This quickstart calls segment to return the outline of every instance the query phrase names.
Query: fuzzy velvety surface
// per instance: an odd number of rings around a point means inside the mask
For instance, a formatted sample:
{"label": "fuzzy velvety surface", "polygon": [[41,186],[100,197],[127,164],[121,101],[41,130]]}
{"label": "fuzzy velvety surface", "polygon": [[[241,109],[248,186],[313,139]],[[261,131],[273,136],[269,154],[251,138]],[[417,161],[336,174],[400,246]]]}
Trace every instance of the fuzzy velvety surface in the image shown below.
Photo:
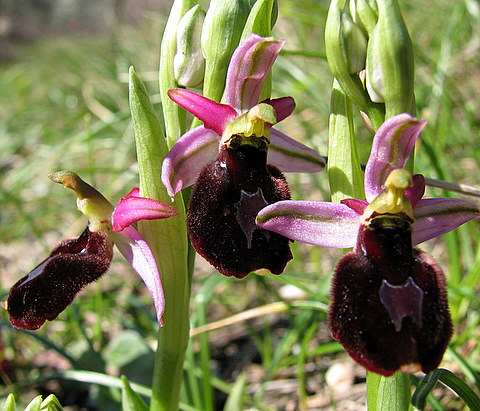
{"label": "fuzzy velvety surface", "polygon": [[12,325],[17,328],[33,330],[40,328],[46,320],[52,321],[71,303],[79,291],[89,284],[97,279],[108,270],[112,257],[112,244],[107,239],[105,234],[100,232],[90,232],[88,226],[79,238],[63,241],[53,250],[49,257],[28,274],[17,282],[10,291],[7,302],[7,307]]}
{"label": "fuzzy velvety surface", "polygon": [[452,334],[452,325],[449,312],[443,272],[430,256],[418,249],[412,249],[410,222],[399,216],[384,216],[373,219],[366,225],[360,228],[357,250],[342,257],[337,264],[333,280],[331,308],[329,314],[329,324],[333,337],[340,342],[355,360],[370,371],[389,376],[399,369],[409,372],[421,370],[427,373],[438,367]]}
{"label": "fuzzy velvety surface", "polygon": [[201,173],[195,184],[188,212],[187,221],[191,240],[194,248],[222,274],[241,278],[255,270],[265,268],[276,274],[280,274],[292,257],[289,246],[289,240],[281,235],[258,228],[255,224],[255,217],[259,210],[268,204],[291,198],[287,183],[281,172],[274,167],[266,164],[266,151],[247,145],[243,145],[235,149],[223,147],[217,160],[205,168]]}

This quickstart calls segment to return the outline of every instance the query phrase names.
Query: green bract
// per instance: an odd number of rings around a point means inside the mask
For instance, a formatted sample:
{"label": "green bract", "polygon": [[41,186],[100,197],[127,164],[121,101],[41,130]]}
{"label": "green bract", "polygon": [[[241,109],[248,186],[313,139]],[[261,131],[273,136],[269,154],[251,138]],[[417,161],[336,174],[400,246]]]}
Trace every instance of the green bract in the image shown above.
{"label": "green bract", "polygon": [[405,112],[414,114],[414,97],[413,93],[414,79],[414,64],[412,43],[396,0],[387,0],[379,2],[379,16],[377,24],[371,34],[368,44],[366,70],[366,86],[372,101],[385,103],[386,118]]}

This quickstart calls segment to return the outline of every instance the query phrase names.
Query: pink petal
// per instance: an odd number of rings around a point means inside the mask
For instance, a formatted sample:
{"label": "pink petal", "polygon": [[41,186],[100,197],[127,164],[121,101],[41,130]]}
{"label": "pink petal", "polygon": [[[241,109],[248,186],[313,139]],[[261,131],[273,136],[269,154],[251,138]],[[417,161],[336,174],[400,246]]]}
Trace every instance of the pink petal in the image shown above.
{"label": "pink petal", "polygon": [[149,198],[139,197],[139,190],[136,186],[131,192],[121,199],[115,208],[112,214],[112,229],[117,232],[124,230],[125,228],[138,221],[143,220],[162,219],[172,217],[179,214],[178,212],[169,205]]}
{"label": "pink petal", "polygon": [[231,122],[237,115],[236,111],[231,107],[225,104],[221,104],[188,90],[179,88],[177,88],[168,90],[169,97],[176,103],[199,119],[204,122],[205,128],[210,129],[214,131],[221,136],[227,124]]}
{"label": "pink petal", "polygon": [[257,216],[256,222],[259,227],[273,231],[291,239],[323,247],[342,248],[350,248],[355,246],[360,222],[360,215],[345,205],[338,203],[311,201],[297,201],[287,200],[272,204],[262,209]]}
{"label": "pink petal", "polygon": [[341,204],[344,204],[353,210],[360,215],[364,215],[363,214],[365,210],[369,203],[365,200],[351,199],[345,199],[341,201]]}
{"label": "pink petal", "polygon": [[267,162],[275,166],[284,172],[318,172],[323,170],[325,166],[325,158],[312,149],[293,139],[271,127],[271,143],[268,150],[267,158]]}
{"label": "pink petal", "polygon": [[405,196],[409,199],[413,207],[418,203],[423,196],[425,192],[425,178],[420,174],[414,174],[413,177],[413,186],[408,188],[405,192]]}
{"label": "pink petal", "polygon": [[267,99],[261,102],[271,105],[274,108],[276,113],[277,123],[281,121],[292,114],[296,106],[295,101],[292,97],[283,97],[275,99]]}
{"label": "pink petal", "polygon": [[431,199],[423,199],[419,201],[413,209],[415,221],[413,227],[413,241],[414,245],[418,244],[451,231],[464,223],[477,218],[480,216],[480,210],[478,206],[465,200],[450,198],[433,198]]}
{"label": "pink petal", "polygon": [[263,38],[255,34],[251,34],[239,45],[233,54],[228,68],[225,92],[226,100],[227,104],[234,108],[239,112],[243,112],[251,108],[257,104],[266,77],[278,55],[283,45],[284,40],[274,40],[271,38]]}
{"label": "pink petal", "polygon": [[203,168],[215,160],[218,155],[219,135],[213,131],[200,126],[191,130],[185,134],[176,142],[163,161],[161,179],[167,190],[168,194],[172,197],[180,190],[194,183]]}
{"label": "pink petal", "polygon": [[386,120],[378,130],[373,140],[371,154],[366,166],[365,175],[365,191],[367,200],[370,202],[380,194],[383,185],[387,177],[393,169],[399,168],[403,168],[414,146],[416,140],[426,124],[426,120],[418,120],[412,117],[408,114],[400,114]]}
{"label": "pink petal", "polygon": [[121,233],[111,233],[116,246],[125,258],[132,266],[142,279],[146,285],[153,299],[157,317],[160,326],[164,326],[163,315],[165,308],[165,301],[160,273],[155,259],[147,243],[133,227],[126,227]]}

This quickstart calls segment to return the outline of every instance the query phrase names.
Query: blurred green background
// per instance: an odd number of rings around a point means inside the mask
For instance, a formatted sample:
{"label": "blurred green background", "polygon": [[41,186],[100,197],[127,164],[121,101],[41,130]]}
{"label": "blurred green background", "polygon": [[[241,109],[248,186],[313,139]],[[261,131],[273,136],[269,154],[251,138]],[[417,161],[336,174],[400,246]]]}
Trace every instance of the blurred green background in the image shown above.
{"label": "blurred green background", "polygon": [[[0,301],[5,299],[9,288],[36,265],[58,241],[80,234],[86,222],[76,209],[73,194],[50,182],[46,175],[62,169],[73,169],[114,203],[137,183],[134,141],[128,106],[128,69],[131,64],[146,84],[156,108],[160,114],[157,76],[159,44],[171,1],[155,0],[28,1],[0,0]],[[365,409],[364,371],[355,365],[330,337],[325,325],[325,308],[328,303],[330,275],[341,252],[294,243],[295,258],[282,276],[252,277],[241,281],[220,276],[207,264],[198,259],[192,301],[192,328],[253,308],[266,306],[265,312],[249,321],[234,321],[222,329],[195,337],[187,355],[185,385],[181,401],[196,410],[220,409],[233,382],[244,372],[247,376],[248,405],[263,409],[348,409]],[[151,301],[140,281],[120,259],[115,260],[109,273],[79,296],[75,305],[35,334],[10,329],[5,311],[0,315],[0,396],[17,389],[25,403],[37,393],[55,392],[68,409],[109,410],[118,408],[119,390],[51,379],[67,369],[90,370],[113,375],[126,374],[131,380],[148,385],[156,326]],[[477,0],[398,0],[415,47],[417,115],[429,121],[417,147],[416,171],[430,177],[480,186],[480,6]],[[298,104],[295,113],[278,127],[326,156],[331,78],[324,56],[323,32],[329,2],[314,0],[279,0],[279,18],[273,33],[288,40],[273,70],[273,97],[292,95]],[[479,222],[473,222],[452,233],[422,245],[441,264],[448,278],[450,304],[456,332],[444,364],[478,391],[480,366],[478,300],[480,269]],[[329,200],[327,173],[288,175],[294,199]],[[371,138],[357,117],[361,161],[368,159]],[[436,393],[445,409],[462,409],[463,403],[445,389]],[[339,393],[328,372],[339,364],[349,389]],[[294,300],[303,303],[277,313],[266,304]],[[216,387],[212,398],[198,389],[206,378]],[[427,196],[459,196],[436,189],[428,189]],[[478,204],[479,198],[460,196]]]}

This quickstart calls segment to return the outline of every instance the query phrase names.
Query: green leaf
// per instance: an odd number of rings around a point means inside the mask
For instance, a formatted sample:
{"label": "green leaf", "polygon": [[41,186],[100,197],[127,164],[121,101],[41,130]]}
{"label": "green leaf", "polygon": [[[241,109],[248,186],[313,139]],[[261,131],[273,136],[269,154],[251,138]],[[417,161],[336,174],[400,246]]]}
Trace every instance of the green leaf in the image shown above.
{"label": "green leaf", "polygon": [[138,393],[133,390],[130,385],[128,379],[124,376],[121,377],[122,383],[122,411],[148,411],[148,407]]}
{"label": "green leaf", "polygon": [[15,397],[13,393],[10,393],[6,399],[2,406],[1,411],[15,411]]}
{"label": "green leaf", "polygon": [[119,333],[107,346],[104,351],[104,357],[108,365],[120,369],[126,365],[133,362],[142,356],[147,355],[152,352],[151,348],[144,342],[144,340],[139,333],[133,330],[126,330]]}
{"label": "green leaf", "polygon": [[242,33],[241,38],[242,40],[252,33],[258,34],[263,37],[267,37],[271,36],[272,22],[272,15],[274,4],[274,0],[257,0],[253,6],[249,14]]}
{"label": "green leaf", "polygon": [[245,409],[244,398],[244,394],[247,381],[246,374],[240,374],[235,383],[224,407],[224,411],[242,411]]}
{"label": "green leaf", "polygon": [[433,388],[437,381],[440,381],[457,393],[459,396],[471,410],[480,410],[480,399],[467,384],[449,370],[443,369],[438,369],[425,376],[415,391],[412,397],[412,405],[421,410],[424,409],[427,396]]}

